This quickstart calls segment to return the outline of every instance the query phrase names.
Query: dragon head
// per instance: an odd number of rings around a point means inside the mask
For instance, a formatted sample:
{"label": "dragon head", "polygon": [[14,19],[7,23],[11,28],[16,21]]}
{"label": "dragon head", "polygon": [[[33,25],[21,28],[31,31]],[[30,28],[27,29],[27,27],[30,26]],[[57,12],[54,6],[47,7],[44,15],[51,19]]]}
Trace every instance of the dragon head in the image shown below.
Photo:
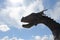
{"label": "dragon head", "polygon": [[43,15],[44,13],[43,12],[47,10],[43,10],[43,11],[37,13],[33,13],[25,17],[22,17],[21,22],[24,22],[29,24],[23,24],[23,27],[28,28],[32,27],[33,25],[37,25],[38,23],[42,23],[43,19],[42,13]]}

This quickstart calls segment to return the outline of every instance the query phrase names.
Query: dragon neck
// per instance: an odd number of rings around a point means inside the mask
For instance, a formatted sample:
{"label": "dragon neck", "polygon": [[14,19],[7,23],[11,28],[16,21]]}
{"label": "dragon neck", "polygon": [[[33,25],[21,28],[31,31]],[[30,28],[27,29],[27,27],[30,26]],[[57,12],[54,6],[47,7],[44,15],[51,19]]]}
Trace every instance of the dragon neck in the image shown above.
{"label": "dragon neck", "polygon": [[60,36],[60,24],[56,22],[56,21],[52,19],[47,16],[43,16],[43,22],[42,23],[46,25],[52,32],[55,38],[54,40],[59,39],[60,40],[59,38]]}

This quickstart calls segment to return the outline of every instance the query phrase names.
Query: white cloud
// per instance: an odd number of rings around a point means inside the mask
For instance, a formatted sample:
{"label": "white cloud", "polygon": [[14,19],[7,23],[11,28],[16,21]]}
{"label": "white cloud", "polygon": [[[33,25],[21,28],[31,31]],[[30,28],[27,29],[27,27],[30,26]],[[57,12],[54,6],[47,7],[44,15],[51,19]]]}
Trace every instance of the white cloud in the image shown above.
{"label": "white cloud", "polygon": [[18,40],[25,40],[23,39],[19,38],[21,39]]}
{"label": "white cloud", "polygon": [[41,37],[39,36],[35,36],[35,40],[41,40]]}
{"label": "white cloud", "polygon": [[55,6],[54,5],[53,9],[49,9],[47,12],[48,16],[49,16],[53,19],[56,20],[60,20],[60,1],[58,2],[57,2]]}
{"label": "white cloud", "polygon": [[[37,0],[35,1],[29,5],[29,6],[24,9],[25,11],[24,15],[22,16],[26,16],[32,13],[33,12],[38,12],[34,10],[36,10],[41,11],[45,8],[44,7],[42,3],[42,0]],[[39,10],[38,9],[39,7]]]}
{"label": "white cloud", "polygon": [[9,0],[9,2],[14,3],[14,4],[19,2],[22,3],[23,3],[23,0]]}
{"label": "white cloud", "polygon": [[52,35],[50,35],[49,38],[49,40],[54,40],[54,36]]}
{"label": "white cloud", "polygon": [[[31,40],[55,40],[53,39],[53,35],[51,35],[48,37],[47,35],[44,35],[44,36],[33,36],[33,39],[31,39]],[[0,40],[26,40],[22,38],[12,37],[11,39],[10,37],[6,36],[0,39]],[[29,40],[30,40],[30,39]]]}
{"label": "white cloud", "polygon": [[15,37],[14,37],[9,40],[19,40]]}
{"label": "white cloud", "polygon": [[60,2],[57,2],[56,6],[55,4],[54,12],[54,16],[56,17],[53,17],[57,20],[59,20],[60,18]]}
{"label": "white cloud", "polygon": [[10,38],[7,36],[4,37],[0,39],[1,40],[23,40],[25,39],[14,37]]}
{"label": "white cloud", "polygon": [[40,36],[33,36],[34,40],[54,40],[54,39],[53,35],[50,35],[49,37],[46,35],[42,36],[44,37]]}
{"label": "white cloud", "polygon": [[[23,16],[26,16],[32,13],[32,12],[37,12],[35,10],[37,10],[36,8],[39,8],[40,11],[43,10],[45,8],[43,7],[42,0],[37,0],[32,3],[29,6],[26,6],[24,5],[24,0],[7,0],[6,7],[5,9],[3,9],[0,11],[0,18],[5,23],[10,25],[12,25],[18,28],[22,28],[22,26],[21,25],[23,24],[20,22],[21,21],[21,19]],[[20,6],[20,4],[23,6]],[[3,15],[1,16],[1,15]],[[19,4],[19,5],[18,4]],[[1,18],[2,17],[2,18]]]}
{"label": "white cloud", "polygon": [[10,3],[9,4],[13,6],[21,4],[23,4],[24,0],[8,0],[6,1]]}
{"label": "white cloud", "polygon": [[44,37],[43,36],[41,40],[48,40],[48,38],[46,34]]}
{"label": "white cloud", "polygon": [[10,7],[10,10],[9,17],[14,19],[18,19],[20,15],[19,14],[19,13],[22,9],[22,7]]}
{"label": "white cloud", "polygon": [[8,36],[3,37],[5,38],[0,39],[1,40],[9,40]]}
{"label": "white cloud", "polygon": [[11,29],[6,25],[0,25],[0,31],[6,32],[7,31]]}

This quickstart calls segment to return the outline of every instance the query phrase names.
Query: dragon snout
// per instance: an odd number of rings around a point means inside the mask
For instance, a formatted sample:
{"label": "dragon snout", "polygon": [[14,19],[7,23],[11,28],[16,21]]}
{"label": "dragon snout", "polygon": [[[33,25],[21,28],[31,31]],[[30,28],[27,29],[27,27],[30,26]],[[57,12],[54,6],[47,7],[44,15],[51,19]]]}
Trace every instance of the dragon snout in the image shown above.
{"label": "dragon snout", "polygon": [[26,18],[22,17],[21,21],[22,23],[25,19]]}
{"label": "dragon snout", "polygon": [[28,22],[28,18],[24,17],[22,17],[21,22]]}

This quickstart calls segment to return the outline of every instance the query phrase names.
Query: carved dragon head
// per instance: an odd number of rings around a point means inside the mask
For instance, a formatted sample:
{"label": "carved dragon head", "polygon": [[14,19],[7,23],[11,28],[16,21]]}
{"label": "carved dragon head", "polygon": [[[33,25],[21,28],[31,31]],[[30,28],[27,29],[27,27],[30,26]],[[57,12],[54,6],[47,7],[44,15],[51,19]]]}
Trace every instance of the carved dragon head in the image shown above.
{"label": "carved dragon head", "polygon": [[42,11],[37,13],[33,13],[27,16],[22,18],[21,21],[22,22],[29,23],[24,25],[25,24],[21,25],[26,28],[29,28],[33,26],[33,25],[37,25],[38,23],[42,23],[43,19],[43,16],[41,16],[45,14],[43,12],[47,10],[48,9]]}

